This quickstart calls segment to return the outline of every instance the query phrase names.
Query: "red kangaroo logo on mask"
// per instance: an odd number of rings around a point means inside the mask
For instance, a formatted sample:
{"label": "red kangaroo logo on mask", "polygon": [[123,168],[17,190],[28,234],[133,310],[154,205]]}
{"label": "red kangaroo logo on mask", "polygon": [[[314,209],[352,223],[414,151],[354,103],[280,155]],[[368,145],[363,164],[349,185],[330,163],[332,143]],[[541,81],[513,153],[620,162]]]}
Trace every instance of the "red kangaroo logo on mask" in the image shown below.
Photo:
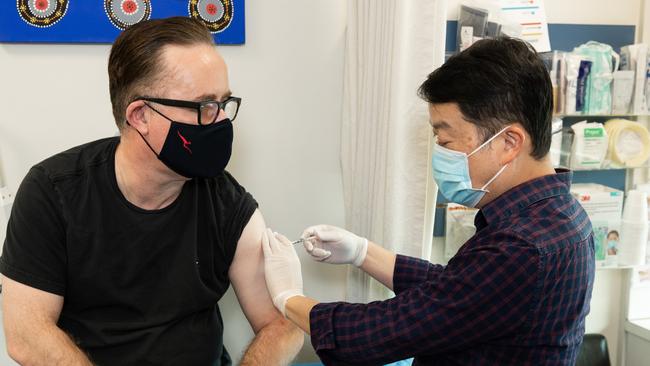
{"label": "red kangaroo logo on mask", "polygon": [[189,141],[183,136],[181,134],[178,130],[177,133],[183,144],[183,148],[187,150],[191,155],[192,153],[192,152],[189,146],[190,144],[191,146],[191,141]]}

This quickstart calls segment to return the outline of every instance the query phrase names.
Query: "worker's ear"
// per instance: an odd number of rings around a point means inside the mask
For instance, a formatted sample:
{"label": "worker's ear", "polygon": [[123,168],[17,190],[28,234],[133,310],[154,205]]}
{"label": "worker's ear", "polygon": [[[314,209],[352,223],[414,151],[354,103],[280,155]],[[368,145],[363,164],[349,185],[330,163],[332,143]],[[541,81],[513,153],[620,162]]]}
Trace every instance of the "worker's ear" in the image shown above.
{"label": "worker's ear", "polygon": [[141,135],[146,136],[148,135],[148,113],[146,113],[147,107],[144,100],[137,100],[132,102],[127,106],[126,111],[126,119],[129,124],[134,128],[139,131]]}
{"label": "worker's ear", "polygon": [[509,164],[518,156],[524,148],[526,142],[526,138],[527,134],[524,128],[519,123],[515,123],[507,128],[502,134],[502,137],[504,142],[503,149],[505,153],[501,158],[501,165]]}

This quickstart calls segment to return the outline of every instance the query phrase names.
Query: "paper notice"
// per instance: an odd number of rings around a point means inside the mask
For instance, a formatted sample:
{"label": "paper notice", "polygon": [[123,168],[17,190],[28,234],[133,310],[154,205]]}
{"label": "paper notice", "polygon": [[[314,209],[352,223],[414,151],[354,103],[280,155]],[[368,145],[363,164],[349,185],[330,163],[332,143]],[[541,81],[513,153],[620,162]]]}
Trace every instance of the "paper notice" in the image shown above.
{"label": "paper notice", "polygon": [[500,0],[502,15],[505,21],[515,23],[521,25],[521,34],[520,38],[528,42],[535,48],[537,52],[547,52],[551,51],[546,14],[543,0]]}

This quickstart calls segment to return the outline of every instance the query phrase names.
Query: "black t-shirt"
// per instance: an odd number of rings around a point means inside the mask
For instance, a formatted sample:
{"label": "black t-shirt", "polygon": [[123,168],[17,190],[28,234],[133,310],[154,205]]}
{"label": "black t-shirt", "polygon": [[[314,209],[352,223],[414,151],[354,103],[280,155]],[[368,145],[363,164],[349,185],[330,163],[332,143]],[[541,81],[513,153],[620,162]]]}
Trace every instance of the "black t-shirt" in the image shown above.
{"label": "black t-shirt", "polygon": [[38,289],[65,297],[58,324],[98,365],[220,365],[222,356],[223,326],[217,303],[229,286],[228,272],[241,233],[258,206],[253,198],[227,171],[215,179],[196,179],[186,182],[176,201],[162,210],[149,211],[138,208],[127,201],[118,189],[114,168],[114,155],[120,138],[110,138],[93,142],[56,155],[33,167],[22,182],[15,198],[0,266],[0,271],[9,278]]}

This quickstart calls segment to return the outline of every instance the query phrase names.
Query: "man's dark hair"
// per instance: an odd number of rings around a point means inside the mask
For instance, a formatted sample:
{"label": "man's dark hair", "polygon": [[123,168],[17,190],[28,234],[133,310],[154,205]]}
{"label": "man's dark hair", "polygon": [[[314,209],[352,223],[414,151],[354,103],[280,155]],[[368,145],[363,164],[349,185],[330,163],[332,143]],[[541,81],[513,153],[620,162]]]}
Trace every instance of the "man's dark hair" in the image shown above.
{"label": "man's dark hair", "polygon": [[548,71],[532,46],[521,40],[505,37],[480,40],[464,51],[452,57],[438,69],[431,73],[419,89],[418,94],[430,104],[456,103],[462,113],[465,120],[477,126],[484,142],[510,123],[519,122],[530,135],[532,146],[531,156],[538,160],[546,156],[549,151],[551,142],[551,123],[553,106],[552,87]]}
{"label": "man's dark hair", "polygon": [[172,18],[148,20],[138,23],[128,28],[118,36],[111,49],[108,65],[109,83],[109,88],[113,114],[117,125],[120,129],[124,128],[126,107],[138,96],[144,94],[158,81],[163,77],[162,73],[164,66],[160,57],[165,46],[174,45],[186,46],[198,44],[214,45],[213,37],[206,26],[200,21],[186,17],[170,17]]}

